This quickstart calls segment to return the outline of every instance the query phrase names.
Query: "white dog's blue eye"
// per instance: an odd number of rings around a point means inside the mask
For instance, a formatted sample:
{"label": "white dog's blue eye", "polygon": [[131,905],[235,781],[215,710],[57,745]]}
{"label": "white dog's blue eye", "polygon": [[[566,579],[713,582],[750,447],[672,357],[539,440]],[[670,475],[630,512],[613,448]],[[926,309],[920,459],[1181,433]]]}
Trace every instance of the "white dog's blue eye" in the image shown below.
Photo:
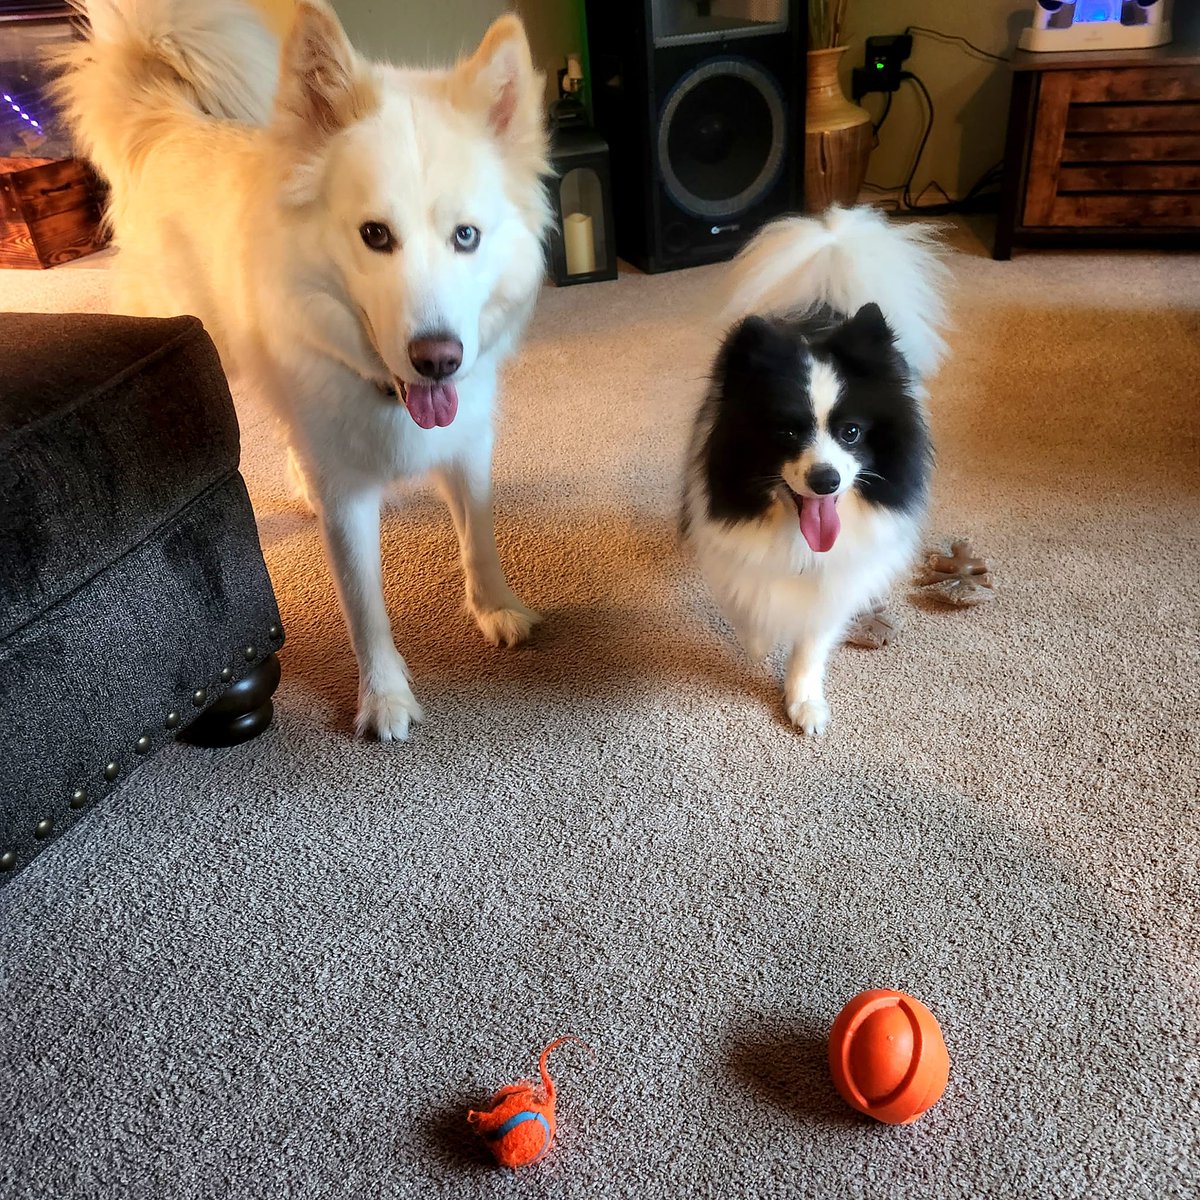
{"label": "white dog's blue eye", "polygon": [[471,225],[461,225],[456,228],[454,235],[454,243],[457,250],[464,253],[473,253],[478,247],[481,236],[479,229]]}
{"label": "white dog's blue eye", "polygon": [[850,446],[856,444],[861,438],[862,432],[860,427],[852,423],[845,423],[839,427],[836,433],[837,439],[844,445]]}
{"label": "white dog's blue eye", "polygon": [[379,222],[365,222],[360,226],[359,233],[365,245],[372,250],[383,253],[390,253],[394,247],[394,241],[392,233],[388,226]]}

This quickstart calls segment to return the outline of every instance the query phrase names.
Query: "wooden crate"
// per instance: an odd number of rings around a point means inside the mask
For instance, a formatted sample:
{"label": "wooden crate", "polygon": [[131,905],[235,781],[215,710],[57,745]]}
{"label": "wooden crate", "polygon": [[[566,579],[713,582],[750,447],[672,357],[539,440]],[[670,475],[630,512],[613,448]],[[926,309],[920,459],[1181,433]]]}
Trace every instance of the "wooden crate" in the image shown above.
{"label": "wooden crate", "polygon": [[101,228],[101,184],[85,163],[74,159],[53,160],[0,157],[0,268],[46,268],[78,258],[102,247],[108,239]]}
{"label": "wooden crate", "polygon": [[1146,51],[1016,55],[1005,177],[995,256],[1007,259],[1014,244],[1057,245],[1075,242],[1195,246],[1200,239],[1200,47],[1180,42]]}

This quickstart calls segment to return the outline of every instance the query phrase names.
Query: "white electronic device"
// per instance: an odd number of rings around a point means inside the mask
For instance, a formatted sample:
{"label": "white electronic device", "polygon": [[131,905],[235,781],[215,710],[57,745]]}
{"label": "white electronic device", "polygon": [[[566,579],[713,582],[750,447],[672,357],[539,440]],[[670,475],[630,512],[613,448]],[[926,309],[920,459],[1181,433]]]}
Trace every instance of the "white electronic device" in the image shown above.
{"label": "white electronic device", "polygon": [[1170,42],[1172,37],[1171,18],[1171,0],[1034,0],[1032,25],[1021,33],[1018,45],[1023,50],[1039,52],[1066,52],[1149,48]]}

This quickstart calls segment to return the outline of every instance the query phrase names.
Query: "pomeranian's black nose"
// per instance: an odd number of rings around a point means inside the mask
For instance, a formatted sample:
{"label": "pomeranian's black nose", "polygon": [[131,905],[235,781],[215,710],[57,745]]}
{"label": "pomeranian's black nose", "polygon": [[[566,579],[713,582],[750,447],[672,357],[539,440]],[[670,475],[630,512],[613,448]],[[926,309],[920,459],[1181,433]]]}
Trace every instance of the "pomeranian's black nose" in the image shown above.
{"label": "pomeranian's black nose", "polygon": [[828,464],[819,464],[810,468],[806,476],[806,483],[811,490],[820,495],[830,494],[836,491],[840,484],[840,476],[838,471],[832,466]]}
{"label": "pomeranian's black nose", "polygon": [[434,380],[441,380],[454,374],[461,364],[463,347],[459,339],[443,334],[436,334],[430,337],[418,338],[410,342],[408,347],[410,359],[414,367],[421,375]]}

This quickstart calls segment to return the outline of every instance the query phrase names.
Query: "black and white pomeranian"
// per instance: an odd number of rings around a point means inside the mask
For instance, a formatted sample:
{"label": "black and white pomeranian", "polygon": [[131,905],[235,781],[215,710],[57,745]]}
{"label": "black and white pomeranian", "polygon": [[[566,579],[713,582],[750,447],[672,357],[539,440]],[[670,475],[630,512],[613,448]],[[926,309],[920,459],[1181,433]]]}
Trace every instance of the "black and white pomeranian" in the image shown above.
{"label": "black and white pomeranian", "polygon": [[792,651],[785,681],[786,710],[791,721],[808,735],[822,733],[830,717],[823,686],[828,658],[856,615],[882,599],[915,556],[927,502],[932,450],[924,409],[924,383],[943,354],[944,281],[948,273],[930,225],[892,224],[870,207],[831,210],[821,218],[786,218],[763,228],[734,261],[729,315],[735,319],[716,360],[711,387],[697,417],[686,474],[682,532],[711,588],[752,658],[763,658],[782,642]]}

